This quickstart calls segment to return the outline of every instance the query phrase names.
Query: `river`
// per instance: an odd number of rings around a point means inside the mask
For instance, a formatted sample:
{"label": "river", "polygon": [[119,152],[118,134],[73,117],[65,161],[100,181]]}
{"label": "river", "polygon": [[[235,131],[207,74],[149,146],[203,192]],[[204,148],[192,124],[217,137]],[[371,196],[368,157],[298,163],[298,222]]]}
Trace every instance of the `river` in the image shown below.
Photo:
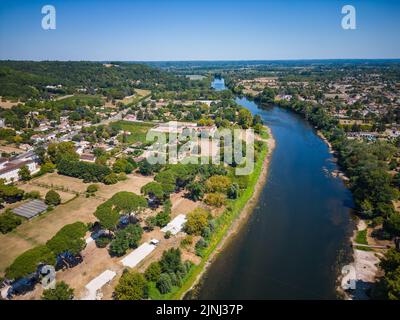
{"label": "river", "polygon": [[[339,267],[350,254],[349,237],[353,229],[350,212],[353,205],[351,193],[339,179],[332,177],[329,173],[338,168],[327,146],[308,123],[298,115],[290,111],[277,107],[261,109],[253,102],[245,98],[239,98],[235,100],[254,114],[259,114],[266,125],[270,127],[277,144],[272,156],[267,180],[260,195],[258,204],[245,224],[212,263],[196,290],[195,296],[201,299],[337,299],[336,284]],[[223,79],[215,79],[212,86],[218,91],[225,88]]]}

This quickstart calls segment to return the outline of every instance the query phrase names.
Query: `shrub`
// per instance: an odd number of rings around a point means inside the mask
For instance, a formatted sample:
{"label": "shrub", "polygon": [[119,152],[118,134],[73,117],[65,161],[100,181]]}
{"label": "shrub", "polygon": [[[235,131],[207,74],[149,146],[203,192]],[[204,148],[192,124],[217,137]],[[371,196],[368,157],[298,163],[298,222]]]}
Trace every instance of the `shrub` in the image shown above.
{"label": "shrub", "polygon": [[61,202],[61,198],[59,194],[55,191],[53,190],[51,190],[47,192],[45,198],[45,203],[48,205],[52,206],[56,206],[60,204]]}
{"label": "shrub", "polygon": [[221,207],[226,204],[226,198],[224,194],[220,193],[210,193],[206,195],[205,200],[204,200],[206,204],[216,207]]}
{"label": "shrub", "polygon": [[126,174],[127,173],[121,172],[122,173],[118,174],[118,181],[124,181],[128,179],[128,178]]}
{"label": "shrub", "polygon": [[119,176],[115,173],[110,173],[110,174],[104,177],[103,181],[106,185],[110,185],[115,184],[119,181]]}
{"label": "shrub", "polygon": [[170,222],[171,218],[169,214],[165,212],[160,212],[156,215],[155,220],[155,224],[160,227],[164,227],[165,226]]}
{"label": "shrub", "polygon": [[177,273],[169,273],[169,278],[170,276],[172,286],[180,287],[182,284],[182,277],[180,276],[180,272],[175,272]]}
{"label": "shrub", "polygon": [[41,197],[40,192],[38,191],[30,191],[32,192],[28,192],[24,194],[24,198],[27,199],[40,199]]}
{"label": "shrub", "polygon": [[183,248],[187,248],[188,246],[192,245],[193,241],[193,237],[191,235],[187,235],[184,239],[181,240],[181,245]]}
{"label": "shrub", "polygon": [[202,230],[202,234],[201,234],[204,239],[208,239],[210,238],[212,233],[210,227],[206,227]]}
{"label": "shrub", "polygon": [[187,189],[189,193],[189,198],[195,201],[201,200],[203,198],[204,194],[205,188],[203,184],[199,182],[193,182],[187,186]]}
{"label": "shrub", "polygon": [[145,221],[147,229],[150,231],[154,230],[154,228],[156,225],[156,218],[154,217],[147,217]]}
{"label": "shrub", "polygon": [[207,249],[208,243],[202,238],[200,238],[196,244],[195,246],[196,254],[197,255],[201,257],[203,256],[203,252],[206,247]]}
{"label": "shrub", "polygon": [[4,234],[9,232],[16,228],[16,227],[22,223],[22,219],[13,213],[11,210],[7,209],[3,214],[0,214],[0,232]]}
{"label": "shrub", "polygon": [[99,189],[98,185],[94,184],[92,184],[88,186],[86,192],[88,193],[92,193],[92,194],[98,191]]}
{"label": "shrub", "polygon": [[166,231],[168,232],[165,232],[164,238],[167,239],[169,239],[171,237],[172,233],[170,231]]}

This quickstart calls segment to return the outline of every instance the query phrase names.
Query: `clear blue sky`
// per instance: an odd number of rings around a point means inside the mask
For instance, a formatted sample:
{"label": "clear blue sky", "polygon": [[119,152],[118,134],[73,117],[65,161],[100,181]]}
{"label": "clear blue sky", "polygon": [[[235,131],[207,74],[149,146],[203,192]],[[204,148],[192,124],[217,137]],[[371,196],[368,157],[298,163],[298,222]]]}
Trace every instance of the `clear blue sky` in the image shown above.
{"label": "clear blue sky", "polygon": [[[305,0],[301,1],[291,0],[258,1],[220,0],[114,0],[110,1],[96,0],[60,0],[0,0],[0,59],[61,60],[224,60],[361,58],[400,58],[400,1],[394,0],[345,0]],[[57,12],[57,30],[43,30],[41,26],[41,7],[47,4],[55,5]],[[341,7],[347,4],[354,5],[357,11],[357,30],[343,30],[341,26]]]}

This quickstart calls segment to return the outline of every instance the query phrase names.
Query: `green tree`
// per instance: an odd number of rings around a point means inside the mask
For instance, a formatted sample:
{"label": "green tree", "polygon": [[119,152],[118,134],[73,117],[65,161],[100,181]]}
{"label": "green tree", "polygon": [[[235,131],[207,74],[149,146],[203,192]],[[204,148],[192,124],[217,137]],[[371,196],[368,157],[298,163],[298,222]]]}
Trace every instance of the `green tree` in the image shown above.
{"label": "green tree", "polygon": [[152,262],[146,270],[144,274],[145,278],[149,281],[156,282],[159,280],[161,273],[161,267],[159,263],[160,262]]}
{"label": "green tree", "polygon": [[4,234],[9,232],[16,228],[16,227],[22,223],[22,219],[14,214],[11,210],[7,209],[4,213],[0,214],[0,232]]}
{"label": "green tree", "polygon": [[128,160],[124,158],[120,158],[115,161],[113,165],[113,171],[116,173],[121,173],[123,172],[127,174],[130,174],[133,170],[134,169],[132,165]]}
{"label": "green tree", "polygon": [[74,296],[74,290],[68,286],[69,285],[62,281],[57,283],[54,289],[48,289],[44,290],[41,299],[44,300],[72,300]]}
{"label": "green tree", "polygon": [[243,129],[247,129],[251,127],[253,123],[253,118],[251,112],[247,109],[244,108],[240,109],[238,117],[238,124],[242,126]]}
{"label": "green tree", "polygon": [[50,173],[54,172],[56,166],[53,163],[49,162],[45,162],[47,163],[43,163],[40,168],[40,174]]}
{"label": "green tree", "polygon": [[23,181],[29,181],[31,178],[31,174],[29,168],[25,165],[21,167],[18,172],[19,179]]}
{"label": "green tree", "polygon": [[168,273],[162,273],[159,278],[156,284],[157,289],[159,290],[161,294],[165,294],[171,291],[172,289],[172,282],[170,277]]}
{"label": "green tree", "polygon": [[11,203],[16,202],[22,200],[24,193],[24,191],[20,189],[13,185],[6,185],[3,183],[5,182],[0,180],[0,199],[4,200],[6,202]]}
{"label": "green tree", "polygon": [[169,214],[165,212],[158,212],[155,218],[155,222],[157,226],[162,227],[166,226],[170,221],[171,219],[170,214]]}
{"label": "green tree", "polygon": [[391,300],[400,300],[400,252],[396,251],[396,249],[392,248],[387,251],[383,259],[381,260],[380,265],[383,270],[385,274],[380,280],[377,285],[374,291],[378,291],[378,297]]}
{"label": "green tree", "polygon": [[229,188],[227,193],[229,198],[232,199],[237,199],[239,197],[240,193],[240,188],[238,184],[237,183],[233,183]]}
{"label": "green tree", "polygon": [[119,221],[120,217],[120,215],[118,211],[111,208],[111,207],[107,206],[104,206],[97,208],[94,214],[97,219],[98,219],[101,226],[103,228],[111,231],[115,229]]}
{"label": "green tree", "polygon": [[171,248],[171,249],[164,251],[162,257],[160,261],[160,266],[163,273],[174,273],[180,270],[182,266],[181,256],[181,252],[179,248]]}
{"label": "green tree", "polygon": [[205,189],[204,184],[203,184],[199,182],[193,182],[186,186],[189,193],[188,195],[191,200],[197,201],[201,200],[203,198]]}
{"label": "green tree", "polygon": [[84,248],[86,244],[84,238],[87,231],[87,227],[84,223],[80,222],[76,222],[71,224],[66,225],[59,230],[51,239],[47,241],[46,245],[53,253],[57,255],[67,251],[73,254],[79,254]]}
{"label": "green tree", "polygon": [[226,193],[231,185],[231,180],[229,177],[218,175],[217,175],[210,177],[206,182],[206,187],[209,192],[217,192]]}
{"label": "green tree", "polygon": [[202,232],[204,228],[208,226],[208,222],[209,212],[206,210],[202,208],[197,208],[191,212],[187,215],[187,220],[185,224],[184,229],[186,233],[196,235],[200,235]]}
{"label": "green tree", "polygon": [[129,248],[136,248],[140,240],[143,233],[143,229],[139,225],[135,224],[135,225],[130,224],[126,228],[121,230],[116,233],[115,239],[111,241],[109,250],[111,254],[116,256],[120,256],[124,255]]}
{"label": "green tree", "polygon": [[79,156],[76,152],[74,143],[71,141],[65,141],[57,144],[55,143],[50,143],[47,149],[47,152],[50,158],[51,162],[58,164],[62,160],[73,161],[77,161],[79,160]]}
{"label": "green tree", "polygon": [[45,202],[47,205],[56,206],[60,204],[61,202],[61,198],[59,194],[55,191],[54,190],[50,190],[46,193],[45,198]]}
{"label": "green tree", "polygon": [[125,272],[121,277],[118,284],[115,288],[115,299],[120,300],[140,300],[148,298],[148,287],[147,282],[143,275],[137,272]]}
{"label": "green tree", "polygon": [[43,263],[47,264],[54,265],[56,260],[53,252],[45,245],[41,245],[26,251],[22,254],[17,257],[14,261],[6,270],[6,277],[9,279],[18,279],[36,271],[39,264]]}
{"label": "green tree", "polygon": [[158,183],[153,181],[145,185],[141,188],[141,192],[145,195],[149,196],[152,199],[157,202],[157,204],[163,203],[165,199],[166,195],[163,188],[161,184]]}

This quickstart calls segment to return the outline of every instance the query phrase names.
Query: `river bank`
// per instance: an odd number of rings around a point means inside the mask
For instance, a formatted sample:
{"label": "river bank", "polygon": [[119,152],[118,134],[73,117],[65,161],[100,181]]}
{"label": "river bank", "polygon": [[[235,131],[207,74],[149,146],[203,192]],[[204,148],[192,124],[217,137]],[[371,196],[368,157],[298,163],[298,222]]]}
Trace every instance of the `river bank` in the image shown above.
{"label": "river bank", "polygon": [[[358,233],[364,231],[370,232],[366,221],[358,217],[357,218],[358,222],[349,240],[352,245],[352,262],[344,267],[346,268],[346,272],[343,271],[338,277],[338,281],[341,285],[337,289],[338,293],[348,300],[369,300],[368,292],[373,286],[379,274],[379,270],[378,265],[382,257],[382,253],[376,253],[373,249],[369,250],[357,248],[356,238]],[[330,153],[335,154],[332,144],[329,141],[319,129],[316,134],[329,146]],[[350,180],[341,170],[333,171],[331,176],[341,178],[345,184]],[[354,281],[355,286],[355,290],[343,290],[351,281]]]}
{"label": "river bank", "polygon": [[[360,246],[356,239],[359,232],[368,231],[368,226],[365,220],[359,219],[358,220],[357,226],[350,240],[353,245],[353,253],[352,255],[353,261],[343,269],[342,274],[338,279],[341,284],[338,288],[338,291],[348,300],[369,300],[368,291],[370,291],[377,279],[381,274],[378,265],[384,255],[380,252],[378,252],[368,247]],[[353,284],[351,290],[344,290],[352,281]]]}
{"label": "river bank", "polygon": [[220,235],[212,245],[210,245],[209,253],[204,257],[199,265],[194,269],[182,288],[173,298],[182,299],[191,291],[196,287],[212,263],[213,261],[240,229],[250,215],[254,207],[257,203],[258,198],[262,190],[267,178],[270,159],[276,143],[271,131],[270,128],[266,127],[269,136],[267,140],[264,140],[266,144],[265,152],[262,152],[262,156],[255,165],[254,171],[251,176],[255,178],[253,185],[250,183],[243,196],[244,206],[240,208],[238,213],[232,220],[227,227],[222,229]]}

